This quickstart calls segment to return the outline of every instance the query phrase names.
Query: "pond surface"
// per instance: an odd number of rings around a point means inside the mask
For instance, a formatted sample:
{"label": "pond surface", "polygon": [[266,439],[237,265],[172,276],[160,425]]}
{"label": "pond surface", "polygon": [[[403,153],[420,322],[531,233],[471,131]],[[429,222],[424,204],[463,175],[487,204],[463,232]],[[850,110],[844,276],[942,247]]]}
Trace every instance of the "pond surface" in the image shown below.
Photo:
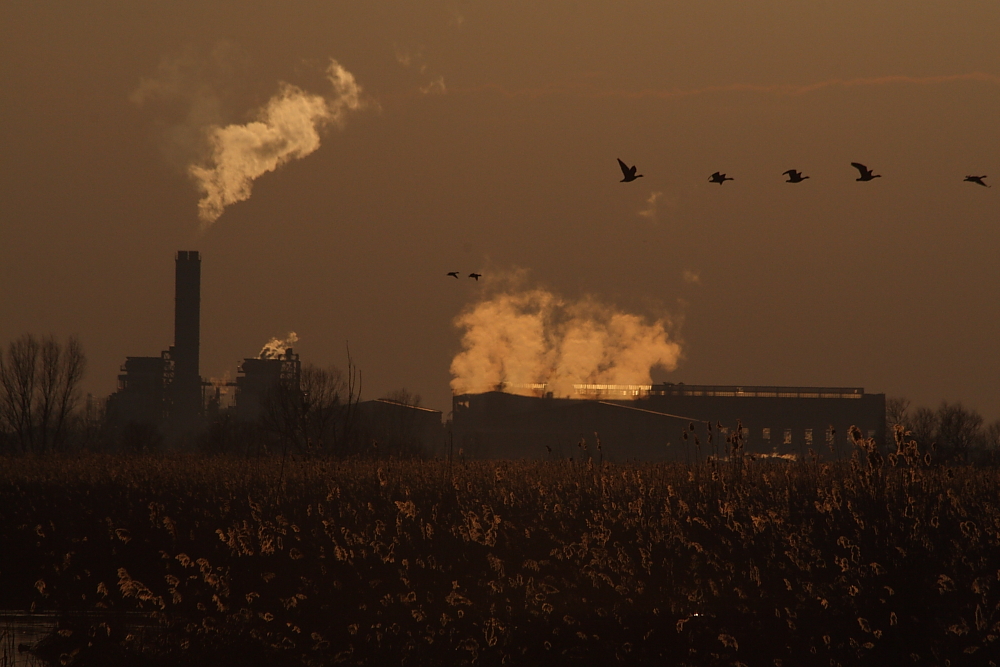
{"label": "pond surface", "polygon": [[0,611],[0,667],[41,667],[46,664],[30,653],[21,650],[28,646],[32,646],[56,629],[56,618],[54,614],[41,613],[35,614],[27,614],[23,612]]}
{"label": "pond surface", "polygon": [[[0,667],[49,667],[49,663],[28,651],[39,642],[57,631],[59,619],[67,616],[51,612],[27,613],[23,611],[0,610]],[[131,612],[115,616],[129,632],[137,633],[141,638],[145,632],[156,632],[156,624],[147,614]],[[108,618],[108,614],[91,614],[78,612],[70,615],[72,619],[85,622],[91,620],[95,623]]]}

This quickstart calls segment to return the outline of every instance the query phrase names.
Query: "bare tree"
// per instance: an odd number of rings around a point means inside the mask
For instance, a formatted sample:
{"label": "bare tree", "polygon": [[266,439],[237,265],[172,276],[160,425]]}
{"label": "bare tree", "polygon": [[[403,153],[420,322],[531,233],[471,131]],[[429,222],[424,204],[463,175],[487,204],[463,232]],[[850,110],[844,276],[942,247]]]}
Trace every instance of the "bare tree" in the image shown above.
{"label": "bare tree", "polygon": [[912,413],[908,420],[907,426],[907,430],[911,432],[912,438],[921,445],[930,446],[935,440],[938,428],[938,421],[937,414],[931,409],[924,407],[920,407]]}
{"label": "bare tree", "polygon": [[354,413],[359,399],[360,375],[349,360],[349,374],[346,378],[341,370],[333,366],[323,368],[310,364],[302,368],[298,386],[282,384],[273,387],[264,397],[261,414],[262,424],[266,430],[278,436],[283,453],[290,449],[301,452],[312,451],[339,455],[348,453],[356,418]]}
{"label": "bare tree", "polygon": [[1000,450],[1000,418],[990,423],[983,431],[983,445],[987,450],[994,451]]}
{"label": "bare tree", "polygon": [[944,449],[944,454],[948,458],[963,462],[968,461],[971,450],[978,447],[980,443],[983,420],[982,416],[975,410],[967,410],[959,403],[950,404],[943,401],[937,412],[938,431],[937,436],[938,445]]}
{"label": "bare tree", "polygon": [[85,357],[78,339],[72,335],[63,347],[51,336],[39,339],[29,333],[9,343],[6,353],[0,350],[0,427],[16,441],[22,453],[30,451],[41,452],[62,446],[67,438],[73,413],[79,401],[79,385],[85,370]]}
{"label": "bare tree", "polygon": [[907,419],[910,403],[909,399],[901,397],[891,397],[886,399],[886,433],[892,433],[893,429],[896,424],[905,424]]}

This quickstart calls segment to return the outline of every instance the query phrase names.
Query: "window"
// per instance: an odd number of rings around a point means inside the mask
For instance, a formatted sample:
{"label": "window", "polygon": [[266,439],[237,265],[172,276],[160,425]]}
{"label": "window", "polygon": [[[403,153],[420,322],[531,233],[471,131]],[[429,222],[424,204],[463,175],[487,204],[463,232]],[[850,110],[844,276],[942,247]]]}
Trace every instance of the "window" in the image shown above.
{"label": "window", "polygon": [[792,444],[792,429],[785,429],[784,432],[783,444],[788,445]]}
{"label": "window", "polygon": [[770,432],[771,428],[763,428],[762,431],[762,438],[765,440],[770,440],[770,436],[771,436]]}
{"label": "window", "polygon": [[804,438],[807,445],[813,445],[813,429],[809,429],[805,429]]}

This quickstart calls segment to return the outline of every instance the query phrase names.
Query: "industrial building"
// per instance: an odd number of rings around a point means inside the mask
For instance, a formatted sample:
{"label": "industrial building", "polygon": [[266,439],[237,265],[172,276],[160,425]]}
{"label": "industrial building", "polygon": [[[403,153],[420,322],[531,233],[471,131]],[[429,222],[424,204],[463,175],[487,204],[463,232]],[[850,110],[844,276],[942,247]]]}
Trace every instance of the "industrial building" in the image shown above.
{"label": "industrial building", "polygon": [[[225,411],[239,422],[255,422],[261,418],[266,401],[280,388],[283,407],[294,413],[308,404],[309,397],[303,387],[301,361],[292,348],[279,349],[268,346],[256,357],[239,362],[237,381],[204,381],[200,375],[200,295],[201,257],[199,251],[179,251],[175,258],[174,344],[157,356],[129,356],[121,368],[117,391],[108,398],[106,412],[111,426],[122,434],[131,433],[146,441],[163,441],[170,446],[189,441]],[[441,412],[384,399],[354,403],[347,409],[352,413],[346,416],[361,447],[379,446],[439,452],[443,443]]]}
{"label": "industrial building", "polygon": [[141,424],[152,428],[169,439],[175,439],[195,430],[202,425],[204,409],[202,382],[199,372],[200,330],[200,289],[201,259],[199,251],[179,251],[175,259],[174,345],[156,357],[127,357],[118,377],[118,391],[108,398],[107,412],[110,422],[116,425]]}
{"label": "industrial building", "polygon": [[882,444],[885,440],[885,394],[866,394],[862,388],[683,385],[668,383],[660,385],[576,385],[576,398],[555,398],[540,388],[535,396],[512,395],[499,391],[453,397],[453,434],[455,445],[473,458],[526,458],[567,457],[584,455],[605,460],[690,461],[711,455],[724,456],[728,453],[726,439],[741,424],[746,453],[803,457],[811,451],[824,458],[844,457],[853,449],[849,434],[852,425]]}
{"label": "industrial building", "polygon": [[[665,383],[654,385],[574,385],[575,397],[553,397],[544,384],[504,387],[530,396],[497,391],[454,396],[450,447],[473,458],[534,458],[583,456],[606,460],[686,461],[727,453],[726,439],[740,424],[747,453],[804,457],[811,451],[823,457],[845,457],[852,449],[849,430],[853,425],[880,443],[885,443],[885,394],[868,394],[860,387],[713,386]],[[250,422],[259,420],[265,400],[275,388],[283,388],[299,409],[308,405],[299,358],[291,348],[273,349],[268,345],[257,357],[242,360],[236,382],[203,381],[199,372],[201,255],[198,251],[179,251],[175,258],[174,344],[158,356],[126,358],[118,378],[118,391],[107,399],[107,413],[111,425],[157,436],[168,443],[179,443],[198,433],[225,409],[238,421]],[[440,453],[443,443],[440,412],[384,399],[355,403],[349,416],[356,437],[372,445],[380,442],[407,449],[423,448],[428,454]],[[234,404],[222,406],[223,392],[235,387]]]}

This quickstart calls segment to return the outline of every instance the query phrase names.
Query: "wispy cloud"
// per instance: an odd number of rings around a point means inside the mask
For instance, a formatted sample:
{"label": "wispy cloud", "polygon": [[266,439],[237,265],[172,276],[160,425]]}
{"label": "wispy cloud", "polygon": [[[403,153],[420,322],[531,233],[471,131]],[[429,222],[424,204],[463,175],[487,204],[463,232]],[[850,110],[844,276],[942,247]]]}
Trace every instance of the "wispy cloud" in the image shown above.
{"label": "wispy cloud", "polygon": [[644,217],[654,223],[658,222],[657,212],[658,202],[663,195],[663,191],[652,191],[646,202],[646,207],[638,212],[639,216]]}
{"label": "wispy cloud", "polygon": [[439,75],[428,84],[419,88],[420,92],[424,94],[430,94],[434,93],[439,94],[445,94],[447,91],[444,81],[443,75]]}
{"label": "wispy cloud", "polygon": [[936,85],[961,82],[973,82],[1000,85],[1000,76],[981,72],[921,77],[898,75],[849,79],[837,78],[803,84],[761,84],[737,83],[691,88],[649,88],[638,90],[602,87],[587,83],[576,85],[557,85],[541,87],[512,89],[496,84],[486,84],[478,86],[452,88],[457,93],[495,93],[508,98],[523,97],[533,98],[562,95],[577,95],[597,98],[606,97],[632,100],[647,99],[673,99],[723,93],[749,93],[794,96],[803,95],[829,88],[845,88],[892,85]]}
{"label": "wispy cloud", "polygon": [[[412,50],[401,47],[397,45],[395,49],[396,61],[406,69],[414,68],[421,75],[427,75],[428,67],[423,55],[423,47]],[[447,91],[443,75],[439,74],[425,84],[417,87],[423,95],[432,94],[445,94]]]}

